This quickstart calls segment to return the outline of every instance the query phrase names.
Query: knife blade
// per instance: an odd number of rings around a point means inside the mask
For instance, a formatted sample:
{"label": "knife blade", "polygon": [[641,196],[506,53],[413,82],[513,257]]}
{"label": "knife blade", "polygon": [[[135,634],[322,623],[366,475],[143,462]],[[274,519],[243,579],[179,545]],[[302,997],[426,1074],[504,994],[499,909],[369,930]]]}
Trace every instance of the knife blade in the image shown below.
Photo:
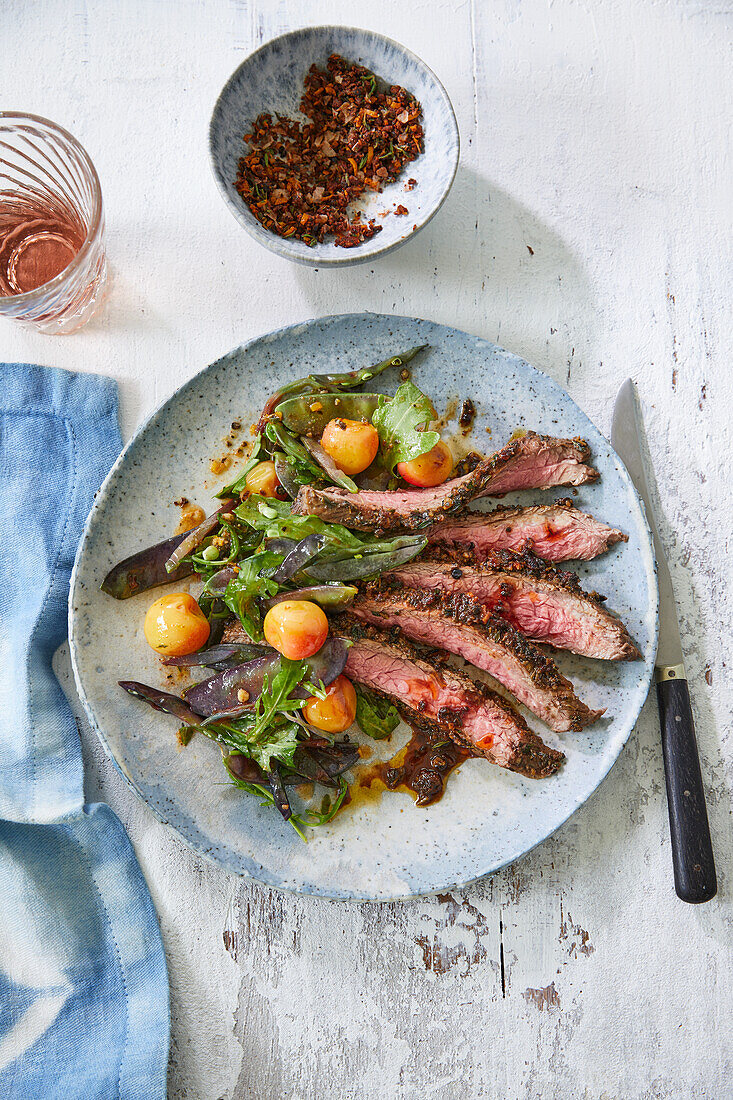
{"label": "knife blade", "polygon": [[683,901],[701,903],[714,897],[717,890],[716,874],[682,647],[677,610],[670,573],[659,534],[642,447],[644,432],[642,413],[636,387],[631,379],[627,379],[618,393],[614,409],[611,439],[614,449],[622,460],[643,502],[653,539],[659,589],[659,641],[656,662],[657,698],[660,717],[676,893]]}

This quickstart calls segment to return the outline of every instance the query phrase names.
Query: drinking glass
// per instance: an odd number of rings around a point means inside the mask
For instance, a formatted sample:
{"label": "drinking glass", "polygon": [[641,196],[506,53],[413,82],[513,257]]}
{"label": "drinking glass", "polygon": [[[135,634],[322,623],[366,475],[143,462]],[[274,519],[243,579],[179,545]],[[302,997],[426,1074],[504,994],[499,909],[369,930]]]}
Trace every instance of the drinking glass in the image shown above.
{"label": "drinking glass", "polygon": [[0,316],[10,317],[48,334],[72,333],[84,325],[104,300],[107,282],[102,195],[97,173],[87,153],[69,132],[45,118],[13,112],[0,112]]}

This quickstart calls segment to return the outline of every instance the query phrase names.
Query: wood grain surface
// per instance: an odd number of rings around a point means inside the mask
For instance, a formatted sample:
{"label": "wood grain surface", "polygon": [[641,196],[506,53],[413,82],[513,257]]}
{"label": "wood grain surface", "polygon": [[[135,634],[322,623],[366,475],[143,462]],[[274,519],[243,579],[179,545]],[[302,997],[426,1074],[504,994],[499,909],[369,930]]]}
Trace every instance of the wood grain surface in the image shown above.
{"label": "wood grain surface", "polygon": [[[80,137],[99,169],[105,200],[114,289],[103,313],[79,335],[51,339],[2,323],[2,357],[102,372],[120,379],[124,434],[187,377],[243,340],[308,316],[362,309],[419,315],[476,332],[518,352],[560,382],[606,432],[617,387],[630,374],[639,385],[660,489],[660,518],[678,601],[720,884],[718,896],[708,906],[686,907],[674,895],[656,704],[650,699],[625,751],[598,793],[553,838],[508,870],[462,893],[395,905],[348,905],[279,894],[227,876],[192,855],[130,794],[81,720],[90,799],[106,798],[130,831],[160,914],[171,977],[173,1021],[169,1095],[176,1100],[327,1100],[440,1097],[450,1100],[717,1100],[733,1096],[731,925],[731,516],[731,185],[729,136],[732,6],[728,0],[492,0],[375,0],[367,6],[348,0],[180,0],[176,3],[91,0],[6,0],[0,7],[0,103],[54,118]],[[293,266],[254,246],[221,203],[207,164],[206,131],[212,104],[226,78],[249,50],[287,28],[329,21],[371,27],[407,44],[438,72],[453,100],[462,134],[462,165],[442,213],[413,242],[373,266],[322,272]],[[57,670],[71,692],[67,654],[59,652]]]}

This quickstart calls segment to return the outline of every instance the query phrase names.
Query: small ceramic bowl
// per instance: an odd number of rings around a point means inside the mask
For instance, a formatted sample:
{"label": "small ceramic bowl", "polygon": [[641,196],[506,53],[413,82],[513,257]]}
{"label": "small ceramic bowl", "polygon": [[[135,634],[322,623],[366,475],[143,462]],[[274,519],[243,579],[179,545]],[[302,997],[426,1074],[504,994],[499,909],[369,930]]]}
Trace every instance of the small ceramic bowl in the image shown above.
{"label": "small ceramic bowl", "polygon": [[[320,26],[295,31],[272,40],[250,55],[229,78],[215,105],[209,131],[210,157],[215,178],[225,201],[236,218],[258,242],[279,255],[300,263],[321,267],[362,263],[401,245],[429,222],[449,194],[459,162],[459,132],[448,94],[432,71],[415,55],[396,42],[373,32],[338,26]],[[358,203],[367,219],[385,211],[391,212],[378,220],[383,230],[353,249],[344,249],[328,241],[313,247],[293,238],[284,239],[260,225],[234,187],[238,164],[245,151],[243,136],[260,112],[296,117],[306,74],[313,63],[324,66],[333,52],[374,72],[383,82],[404,86],[423,105],[424,153],[404,169],[401,177],[378,194],[371,192]],[[408,208],[409,215],[395,216],[392,212],[400,203]],[[413,190],[405,192],[405,184],[410,177],[418,181]]]}

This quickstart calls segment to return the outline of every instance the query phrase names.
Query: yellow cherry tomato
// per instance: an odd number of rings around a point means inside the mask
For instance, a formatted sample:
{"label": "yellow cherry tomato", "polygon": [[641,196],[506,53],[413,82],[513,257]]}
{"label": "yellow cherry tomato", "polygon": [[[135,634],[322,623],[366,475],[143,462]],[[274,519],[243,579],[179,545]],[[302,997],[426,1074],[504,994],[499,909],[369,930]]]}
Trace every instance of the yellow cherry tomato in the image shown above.
{"label": "yellow cherry tomato", "polygon": [[356,716],[356,693],[351,681],[341,674],[326,688],[326,698],[323,700],[313,697],[307,701],[302,709],[303,716],[309,724],[320,730],[331,733],[341,733],[352,725]]}
{"label": "yellow cherry tomato", "polygon": [[329,421],[324,430],[320,443],[340,469],[348,475],[355,475],[365,470],[373,461],[377,454],[379,443],[378,431],[371,423],[338,418]]}
{"label": "yellow cherry tomato", "polygon": [[263,461],[254,466],[247,474],[245,480],[246,489],[251,493],[255,493],[269,497],[277,497],[279,486],[274,461]]}
{"label": "yellow cherry tomato", "polygon": [[291,660],[300,660],[312,656],[320,650],[328,635],[328,621],[321,607],[311,601],[291,600],[274,605],[267,613],[264,622],[264,633],[266,641],[283,655]]}
{"label": "yellow cherry tomato", "polygon": [[428,452],[411,461],[398,463],[396,467],[397,472],[406,482],[419,487],[435,487],[446,481],[453,469],[453,458],[448,446],[441,440]]}
{"label": "yellow cherry tomato", "polygon": [[149,607],[144,624],[144,634],[149,645],[157,652],[166,656],[181,656],[195,652],[205,644],[210,635],[210,625],[196,601],[189,593],[179,592],[160,597]]}

